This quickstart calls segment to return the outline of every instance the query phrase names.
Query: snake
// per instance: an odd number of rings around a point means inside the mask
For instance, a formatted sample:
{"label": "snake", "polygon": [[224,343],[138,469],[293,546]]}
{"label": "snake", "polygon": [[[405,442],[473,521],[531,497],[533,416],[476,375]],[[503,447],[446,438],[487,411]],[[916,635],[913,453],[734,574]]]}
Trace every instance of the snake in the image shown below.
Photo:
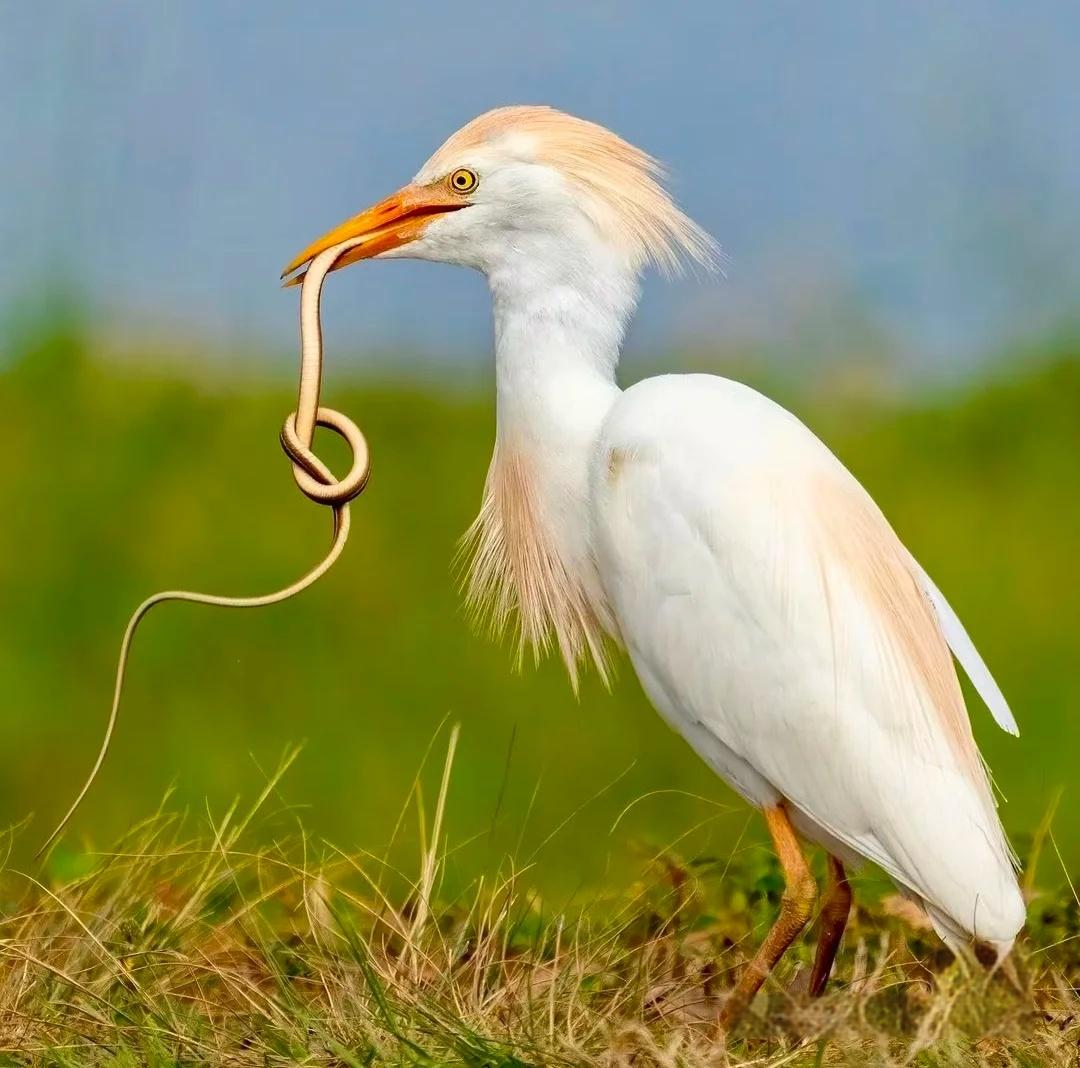
{"label": "snake", "polygon": [[[333,524],[331,543],[323,558],[296,581],[276,591],[262,595],[238,597],[183,590],[163,590],[143,600],[131,614],[120,645],[111,705],[102,741],[90,773],[65,814],[35,855],[40,858],[62,833],[89,792],[106,760],[117,724],[130,650],[138,627],[152,609],[161,604],[178,601],[218,607],[244,609],[264,607],[292,599],[319,581],[333,566],[345,548],[351,526],[350,504],[366,487],[370,473],[370,454],[364,434],[346,414],[320,404],[324,356],[324,347],[321,323],[321,297],[324,280],[342,254],[368,239],[352,238],[321,252],[312,261],[302,279],[300,303],[300,363],[297,408],[286,417],[279,439],[284,452],[291,462],[294,481],[305,497],[332,510]],[[349,470],[340,480],[313,451],[315,427],[323,427],[339,435],[350,449],[352,460]]]}

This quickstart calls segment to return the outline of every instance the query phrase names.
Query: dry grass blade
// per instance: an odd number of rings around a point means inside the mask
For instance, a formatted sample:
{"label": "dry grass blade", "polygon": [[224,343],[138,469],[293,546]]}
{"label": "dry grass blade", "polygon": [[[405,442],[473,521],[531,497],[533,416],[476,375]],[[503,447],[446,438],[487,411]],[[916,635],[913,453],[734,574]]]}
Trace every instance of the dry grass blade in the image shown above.
{"label": "dry grass blade", "polygon": [[1066,875],[1060,892],[1039,895],[1012,979],[1001,970],[989,977],[959,970],[930,933],[911,925],[890,903],[861,904],[839,961],[838,978],[824,1000],[809,1001],[791,980],[807,967],[811,944],[799,945],[725,1050],[715,1046],[714,1017],[743,953],[774,915],[781,887],[773,860],[759,849],[695,864],[666,853],[633,887],[584,902],[574,913],[551,911],[514,866],[487,875],[449,905],[439,899],[452,766],[459,733],[453,728],[416,877],[397,874],[404,900],[384,888],[385,861],[316,846],[301,835],[293,847],[258,847],[260,813],[291,760],[288,754],[254,807],[238,818],[236,806],[192,839],[183,822],[164,814],[142,825],[118,853],[100,856],[94,871],[64,886],[47,886],[7,874],[5,892],[12,905],[0,926],[0,1063],[86,1066],[203,1063],[258,1066],[398,1064],[664,1066],[986,1065],[1073,1064],[1080,1039],[1080,908]]}

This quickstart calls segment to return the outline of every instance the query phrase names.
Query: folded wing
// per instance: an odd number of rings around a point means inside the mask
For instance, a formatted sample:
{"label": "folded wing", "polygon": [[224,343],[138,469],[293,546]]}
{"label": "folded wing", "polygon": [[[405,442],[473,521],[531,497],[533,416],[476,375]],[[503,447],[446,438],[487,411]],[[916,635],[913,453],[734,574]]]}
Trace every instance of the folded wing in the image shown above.
{"label": "folded wing", "polygon": [[770,790],[796,808],[808,833],[874,860],[930,909],[940,929],[950,937],[964,931],[1007,945],[1024,920],[1011,851],[1001,829],[986,772],[973,737],[945,632],[997,716],[1002,707],[986,684],[988,673],[955,618],[863,488],[800,422],[753,391],[709,376],[675,376],[645,382],[625,393],[606,427],[595,482],[597,549],[604,587],[642,683],[658,708],[718,772],[754,802],[769,803]]}

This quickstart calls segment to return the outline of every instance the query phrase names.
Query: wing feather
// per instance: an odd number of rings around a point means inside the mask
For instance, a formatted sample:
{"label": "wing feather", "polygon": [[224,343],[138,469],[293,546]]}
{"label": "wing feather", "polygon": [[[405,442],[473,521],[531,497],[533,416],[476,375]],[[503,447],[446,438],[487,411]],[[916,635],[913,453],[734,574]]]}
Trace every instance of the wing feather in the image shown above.
{"label": "wing feather", "polygon": [[[814,520],[826,591],[833,582],[849,587],[857,597],[850,610],[854,617],[862,616],[862,625],[876,636],[886,664],[890,666],[895,685],[914,688],[910,729],[946,738],[955,755],[958,765],[978,789],[987,789],[986,778],[947,644],[931,599],[924,594],[921,572],[873,500],[843,468],[829,466],[806,484],[805,504]],[[797,489],[790,494],[796,499],[802,495]]]}
{"label": "wing feather", "polygon": [[1005,697],[973,643],[962,623],[941,592],[924,570],[915,563],[923,588],[939,619],[944,635],[953,654],[996,722],[1003,730],[1014,736],[1019,736],[1019,728]]}

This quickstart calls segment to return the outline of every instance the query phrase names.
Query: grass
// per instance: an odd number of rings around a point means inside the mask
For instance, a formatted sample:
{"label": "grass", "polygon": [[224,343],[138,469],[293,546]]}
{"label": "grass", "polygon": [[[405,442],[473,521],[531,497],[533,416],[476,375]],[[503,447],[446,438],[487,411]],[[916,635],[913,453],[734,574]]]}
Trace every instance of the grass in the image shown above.
{"label": "grass", "polygon": [[1076,1063],[1080,1041],[1080,906],[1066,881],[1059,893],[1032,893],[1029,927],[1010,961],[993,975],[966,969],[943,950],[919,913],[893,894],[860,898],[828,994],[817,1002],[803,994],[813,940],[797,945],[728,1043],[718,1043],[714,1020],[727,988],[775,914],[783,881],[769,853],[749,847],[723,858],[682,859],[669,851],[656,856],[636,884],[586,902],[551,902],[535,892],[530,873],[510,863],[447,900],[441,897],[441,875],[450,852],[443,830],[457,731],[453,730],[429,821],[418,779],[410,796],[420,824],[420,856],[411,880],[371,853],[349,854],[271,825],[296,818],[287,805],[274,815],[291,753],[247,812],[234,805],[218,820],[197,821],[159,810],[79,875],[50,883],[8,871],[1,882],[6,905],[0,931],[0,1065],[189,1065],[665,1065],[1063,1065]]}

